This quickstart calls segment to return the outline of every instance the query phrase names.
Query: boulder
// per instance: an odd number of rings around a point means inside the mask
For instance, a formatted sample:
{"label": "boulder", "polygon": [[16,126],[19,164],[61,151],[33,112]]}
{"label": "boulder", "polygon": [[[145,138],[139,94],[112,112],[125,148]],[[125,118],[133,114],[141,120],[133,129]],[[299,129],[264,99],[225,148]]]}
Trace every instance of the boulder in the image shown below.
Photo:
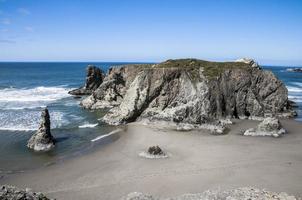
{"label": "boulder", "polygon": [[7,200],[50,200],[45,195],[39,192],[34,192],[30,189],[28,188],[24,189],[20,189],[16,187],[8,185],[2,185],[4,186],[0,186],[0,199]]}
{"label": "boulder", "polygon": [[285,129],[282,128],[281,124],[277,118],[267,117],[259,124],[257,128],[254,128],[246,130],[243,135],[248,136],[268,136],[279,137],[285,133],[286,132]]}
{"label": "boulder", "polygon": [[32,135],[32,137],[28,140],[27,147],[34,150],[35,151],[48,151],[55,147],[55,140],[51,134],[50,129],[50,118],[49,113],[47,108],[46,108],[42,111],[41,118],[42,118],[41,121],[40,125],[36,133]]}
{"label": "boulder", "polygon": [[82,106],[88,109],[95,109],[108,108],[109,112],[101,119],[105,122],[113,125],[117,125],[147,119],[150,121],[165,121],[177,123],[199,125],[208,123],[212,124],[222,119],[263,117],[269,114],[273,116],[292,116],[292,109],[288,101],[288,93],[284,84],[270,71],[263,70],[256,67],[251,67],[251,62],[211,62],[194,59],[181,59],[177,60],[170,60],[157,64],[143,64],[129,65],[114,67],[110,69],[102,84],[88,97],[81,102]]}
{"label": "boulder", "polygon": [[69,90],[69,94],[74,95],[89,95],[99,87],[103,81],[104,75],[103,71],[95,66],[91,65],[88,65],[87,69],[86,82],[84,86],[74,90],[70,91]]}
{"label": "boulder", "polygon": [[148,153],[152,155],[163,155],[164,153],[160,147],[158,146],[152,146],[148,148]]}

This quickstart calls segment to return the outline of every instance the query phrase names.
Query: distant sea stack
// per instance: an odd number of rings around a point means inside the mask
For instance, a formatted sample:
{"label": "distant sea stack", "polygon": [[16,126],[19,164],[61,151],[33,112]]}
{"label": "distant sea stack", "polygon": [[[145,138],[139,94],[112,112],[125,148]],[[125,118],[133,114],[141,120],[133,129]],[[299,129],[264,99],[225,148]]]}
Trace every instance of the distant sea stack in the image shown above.
{"label": "distant sea stack", "polygon": [[35,151],[48,151],[55,147],[55,141],[50,131],[50,118],[49,113],[47,108],[46,108],[42,111],[41,118],[42,118],[41,121],[39,128],[35,134],[30,138],[28,142],[27,147],[34,150]]}
{"label": "distant sea stack", "polygon": [[241,59],[234,62],[211,62],[194,59],[179,59],[177,60],[168,60],[162,63],[156,64],[145,64],[127,65],[111,68],[100,86],[88,97],[81,102],[82,106],[89,109],[111,108],[107,114],[103,117],[104,121],[110,124],[120,124],[127,123],[142,119],[172,121],[178,123],[201,124],[206,123],[225,118],[247,118],[271,116],[286,117],[291,117],[296,114],[292,109],[288,100],[288,92],[284,84],[270,71],[262,70],[255,60],[247,59]]}
{"label": "distant sea stack", "polygon": [[86,82],[84,86],[80,88],[70,91],[69,94],[74,95],[89,95],[98,88],[103,81],[104,75],[103,71],[99,68],[93,65],[88,65],[87,69]]}

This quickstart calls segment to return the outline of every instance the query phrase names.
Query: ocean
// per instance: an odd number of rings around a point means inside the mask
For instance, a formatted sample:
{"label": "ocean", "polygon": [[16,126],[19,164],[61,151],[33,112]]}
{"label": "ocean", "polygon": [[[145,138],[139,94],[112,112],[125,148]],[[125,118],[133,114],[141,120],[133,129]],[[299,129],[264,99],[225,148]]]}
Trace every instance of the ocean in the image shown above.
{"label": "ocean", "polygon": [[[83,109],[79,106],[80,100],[68,95],[68,91],[81,86],[85,83],[86,68],[88,64],[92,64],[101,67],[105,72],[110,67],[129,63],[85,63],[0,63],[0,173],[15,173],[34,168],[52,164],[73,156],[77,156],[103,145],[103,143],[91,143],[93,139],[109,133],[117,128],[105,124],[98,120],[105,114],[100,111],[91,111]],[[52,133],[57,140],[57,146],[53,151],[46,153],[35,153],[27,149],[26,142],[39,126],[41,111],[46,105],[50,112]],[[297,120],[302,121],[302,73],[289,72],[285,70],[289,67],[264,66],[264,69],[272,70],[287,86],[289,93],[289,98],[297,103],[299,107],[297,110],[299,114]]]}

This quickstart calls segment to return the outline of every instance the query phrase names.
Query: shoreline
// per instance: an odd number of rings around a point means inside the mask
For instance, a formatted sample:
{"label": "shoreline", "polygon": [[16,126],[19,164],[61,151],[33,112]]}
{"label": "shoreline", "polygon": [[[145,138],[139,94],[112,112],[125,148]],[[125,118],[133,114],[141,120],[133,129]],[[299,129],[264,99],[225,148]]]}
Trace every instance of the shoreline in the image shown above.
{"label": "shoreline", "polygon": [[[239,134],[241,130],[254,127],[260,122],[248,120],[239,120],[231,126],[231,130],[228,134],[215,136],[206,131],[186,131],[160,130],[155,126],[146,126],[136,123],[128,124],[124,132],[120,132],[118,139],[107,145],[102,145],[94,151],[49,166],[18,174],[6,175],[0,179],[0,184],[11,184],[20,187],[29,187],[37,191],[41,191],[51,198],[64,199],[118,199],[132,192],[141,192],[160,197],[178,196],[187,193],[199,193],[209,189],[230,189],[250,186],[267,189],[276,192],[284,192],[297,197],[302,197],[302,186],[300,186],[302,161],[302,133],[298,133],[302,127],[302,123],[292,120],[281,120],[282,125],[289,132],[280,138],[243,136]],[[170,158],[162,159],[144,159],[137,154],[152,145],[158,145],[171,154]]]}

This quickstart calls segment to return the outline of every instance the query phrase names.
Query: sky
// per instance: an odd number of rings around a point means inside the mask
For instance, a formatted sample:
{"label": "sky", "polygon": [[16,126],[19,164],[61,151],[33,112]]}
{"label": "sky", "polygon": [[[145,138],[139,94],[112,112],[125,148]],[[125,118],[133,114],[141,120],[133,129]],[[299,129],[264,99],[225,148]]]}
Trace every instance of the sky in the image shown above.
{"label": "sky", "polygon": [[0,61],[116,61],[139,62],[156,62],[176,58],[194,58],[219,61],[232,60],[243,57],[255,58],[260,64],[283,65],[302,65],[302,0],[296,0],[144,0],[8,0],[0,0]]}

